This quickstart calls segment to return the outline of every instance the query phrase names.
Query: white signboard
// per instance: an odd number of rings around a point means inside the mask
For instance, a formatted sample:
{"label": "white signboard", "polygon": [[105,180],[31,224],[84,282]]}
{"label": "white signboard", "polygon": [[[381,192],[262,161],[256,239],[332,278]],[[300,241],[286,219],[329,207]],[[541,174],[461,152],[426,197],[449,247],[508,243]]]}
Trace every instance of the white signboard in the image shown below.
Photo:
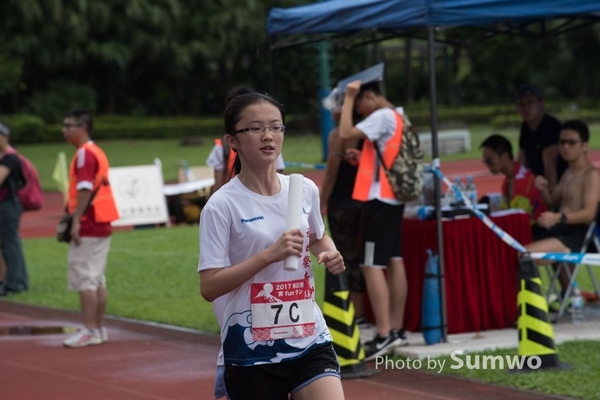
{"label": "white signboard", "polygon": [[163,190],[164,183],[160,164],[151,165],[109,168],[109,179],[113,192],[120,219],[112,222],[112,226],[124,226],[163,223],[169,223],[169,218],[166,200]]}

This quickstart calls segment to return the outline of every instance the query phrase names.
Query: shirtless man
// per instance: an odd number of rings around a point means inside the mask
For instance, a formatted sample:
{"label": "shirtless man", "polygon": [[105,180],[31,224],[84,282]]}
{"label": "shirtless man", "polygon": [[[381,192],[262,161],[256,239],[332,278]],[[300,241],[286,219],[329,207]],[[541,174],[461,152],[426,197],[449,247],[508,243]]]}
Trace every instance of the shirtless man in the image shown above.
{"label": "shirtless man", "polygon": [[[589,130],[586,124],[578,120],[571,120],[563,124],[558,143],[560,155],[568,162],[568,167],[551,193],[548,187],[548,180],[542,176],[537,176],[534,184],[541,192],[543,198],[549,209],[558,209],[558,212],[547,211],[541,214],[538,219],[538,224],[543,227],[548,228],[548,237],[531,243],[525,246],[529,252],[557,252],[562,253],[579,252],[589,224],[595,219],[600,198],[600,173],[589,160],[587,156],[589,136]],[[564,293],[569,283],[568,275],[563,271],[559,279]]]}

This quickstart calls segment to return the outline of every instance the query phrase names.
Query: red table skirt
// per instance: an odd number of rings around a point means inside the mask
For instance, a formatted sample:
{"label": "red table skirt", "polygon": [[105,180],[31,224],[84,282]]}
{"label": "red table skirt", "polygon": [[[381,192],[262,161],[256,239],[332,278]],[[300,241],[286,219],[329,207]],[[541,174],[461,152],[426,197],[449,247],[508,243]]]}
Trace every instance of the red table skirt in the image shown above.
{"label": "red table skirt", "polygon": [[[476,218],[470,218],[443,222],[446,302],[448,334],[512,327],[517,318],[516,302],[518,289],[516,251],[499,239],[483,222]],[[419,331],[421,324],[421,311],[424,281],[424,271],[427,258],[426,248],[437,252],[436,222],[404,219],[403,224],[403,253],[409,287],[405,318],[405,328],[410,331]],[[523,213],[491,218],[495,223],[522,244],[531,243],[531,233],[528,216]]]}

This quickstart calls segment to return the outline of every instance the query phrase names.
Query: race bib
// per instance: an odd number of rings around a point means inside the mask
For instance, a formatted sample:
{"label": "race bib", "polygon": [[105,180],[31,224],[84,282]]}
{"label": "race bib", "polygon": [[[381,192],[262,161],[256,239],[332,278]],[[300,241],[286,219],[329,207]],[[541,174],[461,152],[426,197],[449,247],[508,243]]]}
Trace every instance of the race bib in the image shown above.
{"label": "race bib", "polygon": [[293,280],[289,281],[253,283],[251,287],[252,340],[261,341],[305,337],[314,335],[315,327],[314,309],[312,297],[312,290],[307,280]]}

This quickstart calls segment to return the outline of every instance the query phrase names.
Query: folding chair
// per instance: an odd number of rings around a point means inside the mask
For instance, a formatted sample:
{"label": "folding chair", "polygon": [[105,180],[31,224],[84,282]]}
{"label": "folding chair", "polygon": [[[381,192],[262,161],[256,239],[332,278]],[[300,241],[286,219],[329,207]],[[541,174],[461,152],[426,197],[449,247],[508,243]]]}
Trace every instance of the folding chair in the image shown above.
{"label": "folding chair", "polygon": [[[559,263],[557,268],[551,273],[552,269],[551,266],[545,266],[550,277],[550,281],[546,295],[546,300],[549,301],[551,295],[556,293],[560,303],[560,307],[554,321],[558,322],[562,316],[569,302],[572,290],[572,285],[575,281],[580,268],[582,264],[575,264],[572,272],[568,263]],[[597,214],[597,219],[591,222],[584,238],[580,252],[585,253],[594,251],[600,253],[600,227],[598,223],[598,217],[600,214]],[[565,291],[564,296],[561,295],[560,285],[557,285],[560,272],[564,270],[569,278],[569,283]],[[600,287],[597,281],[594,273],[590,265],[585,265],[594,288],[596,295],[600,297]]]}

